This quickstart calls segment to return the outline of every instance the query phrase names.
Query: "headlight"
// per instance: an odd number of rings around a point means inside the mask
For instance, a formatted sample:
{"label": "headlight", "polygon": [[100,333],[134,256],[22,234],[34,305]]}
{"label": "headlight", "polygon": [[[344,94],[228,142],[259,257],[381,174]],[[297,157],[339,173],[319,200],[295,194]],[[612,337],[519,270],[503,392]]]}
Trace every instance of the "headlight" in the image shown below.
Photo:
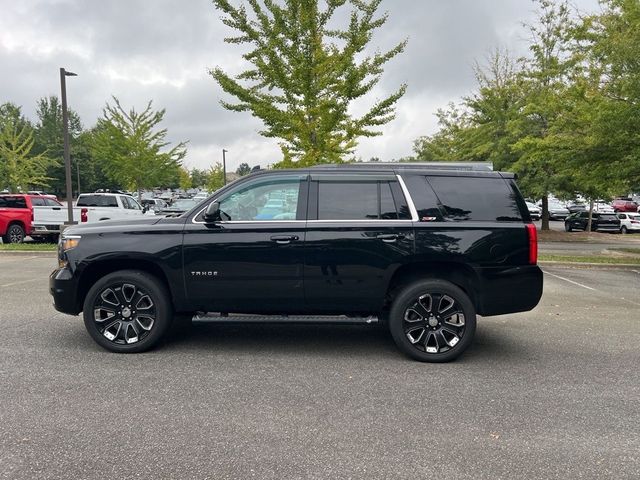
{"label": "headlight", "polygon": [[80,242],[81,236],[77,235],[70,236],[64,236],[61,238],[60,245],[62,251],[65,252],[74,248],[78,246],[79,242]]}
{"label": "headlight", "polygon": [[58,259],[59,267],[62,268],[66,267],[68,264],[68,259],[66,255],[66,252],[78,246],[78,245],[82,236],[76,235],[63,236],[60,237],[58,248]]}

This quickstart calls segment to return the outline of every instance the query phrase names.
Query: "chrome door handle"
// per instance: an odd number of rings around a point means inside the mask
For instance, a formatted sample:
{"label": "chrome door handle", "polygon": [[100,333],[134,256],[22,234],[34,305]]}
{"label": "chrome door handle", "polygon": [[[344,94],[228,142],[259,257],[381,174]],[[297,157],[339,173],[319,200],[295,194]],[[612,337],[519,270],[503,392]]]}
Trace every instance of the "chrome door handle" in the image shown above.
{"label": "chrome door handle", "polygon": [[293,241],[298,241],[299,237],[295,235],[275,235],[270,237],[271,240],[274,241],[279,244],[288,244]]}
{"label": "chrome door handle", "polygon": [[376,236],[377,239],[381,239],[383,241],[387,243],[392,243],[400,239],[404,239],[404,235],[398,234],[380,234]]}

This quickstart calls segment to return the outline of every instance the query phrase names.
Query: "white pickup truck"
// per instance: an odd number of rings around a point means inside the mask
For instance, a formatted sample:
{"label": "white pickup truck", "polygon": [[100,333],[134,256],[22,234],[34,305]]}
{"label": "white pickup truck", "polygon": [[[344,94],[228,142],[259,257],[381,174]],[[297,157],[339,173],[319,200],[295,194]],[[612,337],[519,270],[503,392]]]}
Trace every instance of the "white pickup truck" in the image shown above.
{"label": "white pickup truck", "polygon": [[[76,223],[91,223],[101,221],[130,219],[143,216],[146,212],[134,198],[128,195],[112,193],[87,193],[79,196],[73,211],[73,218]],[[66,206],[60,204],[56,205],[50,205],[48,203],[44,206],[33,206],[32,236],[36,238],[47,238],[53,240],[60,234],[61,227],[68,219],[68,214]]]}

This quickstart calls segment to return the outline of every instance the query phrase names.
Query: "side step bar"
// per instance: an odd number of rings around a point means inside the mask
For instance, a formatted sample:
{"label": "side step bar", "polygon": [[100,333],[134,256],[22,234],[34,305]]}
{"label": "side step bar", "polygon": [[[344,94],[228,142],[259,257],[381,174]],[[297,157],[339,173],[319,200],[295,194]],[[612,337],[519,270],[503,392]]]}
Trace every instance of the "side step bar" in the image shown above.
{"label": "side step bar", "polygon": [[232,313],[226,314],[200,312],[193,316],[193,321],[199,323],[222,323],[226,324],[247,323],[286,323],[309,324],[371,324],[378,323],[378,318],[375,316],[359,317],[352,317],[344,315],[337,316],[319,315],[266,315],[244,314],[236,314]]}

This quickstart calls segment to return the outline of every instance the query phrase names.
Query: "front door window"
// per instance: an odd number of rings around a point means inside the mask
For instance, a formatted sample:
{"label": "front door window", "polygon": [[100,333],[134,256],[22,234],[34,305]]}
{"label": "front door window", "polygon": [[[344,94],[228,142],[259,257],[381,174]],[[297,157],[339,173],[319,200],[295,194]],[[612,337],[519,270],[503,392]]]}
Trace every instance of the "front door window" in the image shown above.
{"label": "front door window", "polygon": [[299,176],[292,176],[288,178],[284,177],[251,184],[234,192],[220,202],[220,210],[223,221],[263,221],[296,220],[298,213],[299,193],[301,180]]}

